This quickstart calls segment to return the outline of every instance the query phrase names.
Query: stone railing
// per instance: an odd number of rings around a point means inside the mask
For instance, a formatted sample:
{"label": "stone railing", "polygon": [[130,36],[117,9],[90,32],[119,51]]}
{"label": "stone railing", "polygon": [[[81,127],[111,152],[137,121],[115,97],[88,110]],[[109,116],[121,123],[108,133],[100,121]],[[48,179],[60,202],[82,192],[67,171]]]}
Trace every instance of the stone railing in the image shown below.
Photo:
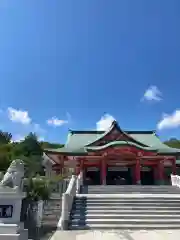
{"label": "stone railing", "polygon": [[180,187],[180,176],[176,175],[172,175],[171,173],[171,182],[172,186],[175,186]]}
{"label": "stone railing", "polygon": [[81,187],[83,184],[83,174],[81,171],[77,178],[76,192],[77,194],[80,193]]}
{"label": "stone railing", "polygon": [[72,176],[67,189],[65,193],[63,194],[62,199],[62,207],[61,216],[60,220],[58,224],[58,228],[61,228],[62,230],[66,230],[68,229],[68,225],[69,217],[73,202],[74,198],[76,194],[77,181],[77,177],[74,175]]}
{"label": "stone railing", "polygon": [[76,195],[76,194],[80,192],[81,187],[83,184],[83,175],[81,172],[78,176],[72,175],[72,176],[69,183],[68,187],[66,191],[62,196],[62,206],[61,217],[58,223],[58,224],[57,228],[62,230],[66,230],[68,229],[68,225],[70,213],[71,211],[74,198]]}

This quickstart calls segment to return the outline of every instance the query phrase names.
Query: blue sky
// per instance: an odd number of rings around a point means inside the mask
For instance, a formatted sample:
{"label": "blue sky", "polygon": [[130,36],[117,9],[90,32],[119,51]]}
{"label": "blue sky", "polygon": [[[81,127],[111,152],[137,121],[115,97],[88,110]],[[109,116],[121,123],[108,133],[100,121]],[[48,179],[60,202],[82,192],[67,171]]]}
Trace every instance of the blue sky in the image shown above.
{"label": "blue sky", "polygon": [[142,130],[156,129],[163,140],[172,137],[180,137],[180,47],[180,0],[174,0],[128,0],[124,1],[114,0],[52,0],[18,0],[14,1],[0,0],[0,75],[1,90],[0,101],[0,129],[12,132],[14,139],[18,140],[31,131],[35,131],[41,139],[61,143],[65,141],[68,129],[106,129],[114,117],[123,129]]}

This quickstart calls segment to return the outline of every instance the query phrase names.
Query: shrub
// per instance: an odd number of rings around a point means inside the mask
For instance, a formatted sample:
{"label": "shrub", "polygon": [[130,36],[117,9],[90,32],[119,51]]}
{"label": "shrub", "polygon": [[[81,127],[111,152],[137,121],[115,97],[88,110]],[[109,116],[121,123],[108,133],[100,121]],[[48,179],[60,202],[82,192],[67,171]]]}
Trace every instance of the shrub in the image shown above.
{"label": "shrub", "polygon": [[45,177],[40,176],[38,177],[25,179],[24,184],[24,189],[27,193],[27,198],[28,198],[34,201],[43,200],[48,200],[50,198],[51,190],[50,184],[50,180],[49,180]]}

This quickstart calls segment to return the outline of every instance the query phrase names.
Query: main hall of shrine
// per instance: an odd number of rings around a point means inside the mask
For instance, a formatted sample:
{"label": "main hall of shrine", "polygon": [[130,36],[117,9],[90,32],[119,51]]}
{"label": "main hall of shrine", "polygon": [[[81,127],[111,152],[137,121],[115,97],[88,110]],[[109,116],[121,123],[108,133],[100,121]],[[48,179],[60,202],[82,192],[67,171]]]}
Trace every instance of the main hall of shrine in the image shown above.
{"label": "main hall of shrine", "polygon": [[171,148],[163,143],[157,136],[155,131],[125,131],[121,129],[115,120],[107,131],[76,131],[70,130],[68,134],[67,141],[64,147],[57,149],[45,149],[44,152],[46,156],[51,162],[53,166],[53,170],[57,173],[62,173],[66,172],[67,168],[73,167],[77,175],[81,171],[83,174],[84,184],[92,184],[96,185],[107,184],[111,185],[123,183],[124,184],[141,184],[145,185],[162,184],[169,184],[171,173],[176,174],[178,167],[178,158],[180,155],[180,149]]}

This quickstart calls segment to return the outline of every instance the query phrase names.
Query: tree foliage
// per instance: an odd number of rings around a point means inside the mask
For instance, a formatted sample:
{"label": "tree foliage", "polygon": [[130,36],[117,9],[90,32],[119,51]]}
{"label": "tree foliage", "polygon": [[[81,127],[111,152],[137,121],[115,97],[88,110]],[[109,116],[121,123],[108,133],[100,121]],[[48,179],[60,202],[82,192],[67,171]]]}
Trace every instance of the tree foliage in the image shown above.
{"label": "tree foliage", "polygon": [[29,133],[25,138],[25,139],[18,144],[15,145],[15,154],[20,155],[18,154],[25,156],[25,157],[29,157],[33,155],[40,156],[42,155],[43,151],[43,150],[39,141],[38,140],[37,136],[33,133]]}
{"label": "tree foliage", "polygon": [[12,138],[12,134],[7,132],[0,131],[0,145],[5,144],[6,144],[10,143]]}
{"label": "tree foliage", "polygon": [[27,178],[25,183],[27,195],[28,198],[34,200],[32,201],[44,200],[48,200],[50,196],[51,190],[50,185],[50,181],[45,177],[35,176],[37,177],[31,178]]}
{"label": "tree foliage", "polygon": [[26,136],[24,140],[19,142],[12,142],[12,137],[11,133],[0,131],[0,172],[5,172],[9,166],[12,160],[19,158],[23,160],[25,164],[25,176],[28,176],[33,177],[37,174],[43,174],[42,162],[42,158],[43,150],[46,148],[58,148],[63,146],[64,145],[54,143],[44,142],[39,142],[37,137],[34,133],[30,133]]}
{"label": "tree foliage", "polygon": [[63,147],[64,145],[63,144],[53,143],[45,142],[41,142],[41,147],[44,149],[53,148],[51,149],[55,148],[54,149]]}
{"label": "tree foliage", "polygon": [[172,138],[170,139],[164,143],[170,147],[175,148],[180,148],[180,140],[179,140],[175,138]]}

